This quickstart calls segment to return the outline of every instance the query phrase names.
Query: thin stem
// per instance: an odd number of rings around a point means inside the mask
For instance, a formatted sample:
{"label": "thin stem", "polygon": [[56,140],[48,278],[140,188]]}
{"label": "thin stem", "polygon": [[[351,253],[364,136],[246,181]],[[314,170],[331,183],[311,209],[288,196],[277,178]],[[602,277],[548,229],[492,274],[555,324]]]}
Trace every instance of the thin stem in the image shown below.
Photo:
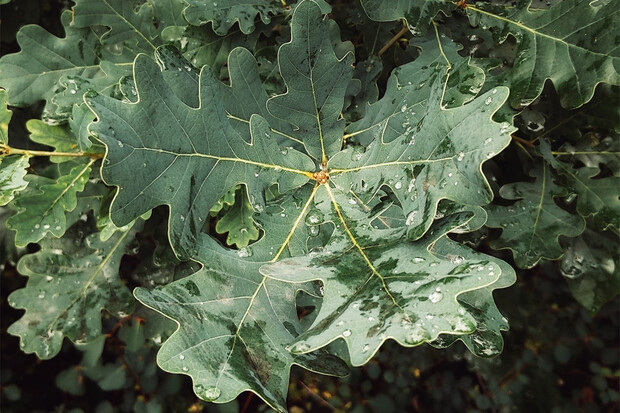
{"label": "thin stem", "polygon": [[377,56],[381,56],[397,41],[406,33],[409,31],[408,27],[403,22],[403,28],[393,37],[381,48],[377,54]]}
{"label": "thin stem", "polygon": [[48,151],[30,150],[14,148],[9,146],[0,144],[0,155],[24,155],[28,157],[35,157],[39,156],[50,157],[54,156],[67,157],[87,157],[95,159],[100,159],[104,157],[103,153],[72,152],[60,152]]}
{"label": "thin stem", "polygon": [[575,155],[603,155],[616,156],[620,156],[620,152],[597,151],[572,151],[568,152],[564,151],[565,152],[559,151],[552,151],[551,153],[554,155],[558,156]]}
{"label": "thin stem", "polygon": [[530,141],[519,137],[515,135],[511,135],[511,137],[514,141],[527,146],[531,148],[535,148],[533,141]]}

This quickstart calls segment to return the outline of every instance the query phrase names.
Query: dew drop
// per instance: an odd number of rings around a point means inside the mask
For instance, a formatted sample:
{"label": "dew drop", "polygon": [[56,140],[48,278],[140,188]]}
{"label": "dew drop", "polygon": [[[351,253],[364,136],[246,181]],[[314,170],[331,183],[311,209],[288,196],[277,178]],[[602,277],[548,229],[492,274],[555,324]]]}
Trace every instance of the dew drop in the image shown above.
{"label": "dew drop", "polygon": [[432,303],[436,303],[442,300],[443,296],[443,294],[439,291],[434,291],[434,292],[430,294],[428,298]]}
{"label": "dew drop", "polygon": [[241,258],[246,258],[251,256],[252,254],[252,252],[250,248],[248,247],[242,247],[237,251],[237,255]]}
{"label": "dew drop", "polygon": [[185,357],[182,353],[180,356],[179,354],[179,359],[182,360],[186,359],[185,358]]}
{"label": "dew drop", "polygon": [[312,226],[308,228],[309,235],[313,237],[315,237],[319,235],[320,231],[320,227],[318,226]]}
{"label": "dew drop", "polygon": [[362,350],[362,353],[365,353],[369,351],[370,347],[367,343],[366,346],[365,344]]}
{"label": "dew drop", "polygon": [[463,160],[465,155],[464,152],[459,152],[458,154],[457,161],[459,161],[459,162]]}
{"label": "dew drop", "polygon": [[204,391],[204,395],[206,400],[209,401],[215,400],[220,397],[221,393],[220,389],[216,387],[211,387],[213,388],[208,388]]}
{"label": "dew drop", "polygon": [[492,102],[492,98],[490,96],[485,100],[484,104],[488,106]]}
{"label": "dew drop", "polygon": [[187,372],[188,371],[188,367],[184,366],[183,368],[182,366],[182,371]]}
{"label": "dew drop", "polygon": [[351,336],[351,330],[345,330],[342,334],[344,337],[348,337]]}
{"label": "dew drop", "polygon": [[407,226],[409,226],[413,224],[416,214],[417,216],[418,211],[412,211],[407,217],[405,222]]}
{"label": "dew drop", "polygon": [[407,110],[407,106],[405,105],[404,104],[401,108],[401,112],[405,112]]}
{"label": "dew drop", "polygon": [[465,258],[461,256],[455,256],[451,258],[451,262],[456,265],[462,264],[465,260]]}
{"label": "dew drop", "polygon": [[402,188],[402,184],[399,180],[399,182],[396,182],[394,187],[398,190]]}

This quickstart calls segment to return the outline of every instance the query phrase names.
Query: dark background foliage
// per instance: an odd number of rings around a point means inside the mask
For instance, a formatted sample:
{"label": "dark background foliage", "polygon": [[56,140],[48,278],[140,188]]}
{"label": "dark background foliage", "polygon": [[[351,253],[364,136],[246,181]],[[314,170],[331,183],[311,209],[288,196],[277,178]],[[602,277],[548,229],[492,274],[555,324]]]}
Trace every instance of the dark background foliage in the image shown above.
{"label": "dark background foliage", "polygon": [[[511,330],[504,334],[506,344],[502,355],[491,360],[473,357],[459,342],[446,350],[437,350],[428,346],[406,349],[389,342],[367,366],[353,369],[349,378],[338,379],[310,374],[294,368],[288,398],[289,410],[296,413],[341,411],[362,412],[612,412],[620,410],[620,347],[619,300],[614,298],[594,316],[575,301],[560,270],[560,262],[547,262],[528,270],[519,270],[517,285],[495,292],[495,298],[501,311],[510,320]],[[7,295],[24,286],[27,280],[16,272],[15,261],[9,260],[1,268],[1,406],[3,412],[110,412],[114,411],[175,412],[247,412],[267,410],[258,398],[246,393],[227,406],[202,403],[193,393],[189,378],[165,373],[155,366],[156,347],[144,340],[144,329],[162,320],[139,316],[140,311],[119,321],[104,314],[103,331],[108,333],[101,346],[103,367],[88,368],[89,350],[79,351],[72,345],[66,345],[60,355],[46,362],[20,352],[18,339],[6,333],[7,328],[23,313],[8,306]],[[1,6],[1,51],[3,55],[18,51],[14,33],[24,24],[35,23],[60,36],[59,14],[71,2],[58,0],[20,0]],[[514,146],[495,160],[493,175],[502,177],[503,183],[523,180],[527,173],[519,168],[520,150]],[[531,110],[543,113],[548,124],[558,123],[568,116],[568,112],[560,109],[555,92],[549,88]],[[141,255],[124,258],[120,273],[128,283],[141,272],[140,258],[154,248],[155,241],[146,234],[141,241]],[[27,145],[24,122],[42,109],[36,106],[24,109],[12,108],[11,138]],[[483,233],[469,240],[480,250],[498,255],[515,266],[509,253],[494,252],[487,246],[494,233]],[[27,251],[13,251],[1,225],[0,256],[2,262]],[[521,117],[520,134],[530,139],[532,131],[541,132],[533,120]],[[580,131],[583,135],[597,131],[589,129]]]}

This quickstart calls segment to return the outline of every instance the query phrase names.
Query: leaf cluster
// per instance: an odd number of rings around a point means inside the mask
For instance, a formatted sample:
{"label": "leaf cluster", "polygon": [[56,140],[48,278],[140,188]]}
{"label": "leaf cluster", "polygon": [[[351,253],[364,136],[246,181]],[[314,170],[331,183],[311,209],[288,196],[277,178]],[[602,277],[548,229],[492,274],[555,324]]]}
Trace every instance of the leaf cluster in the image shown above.
{"label": "leaf cluster", "polygon": [[[569,0],[542,7],[525,0],[509,6],[490,2],[400,1],[388,7],[382,1],[285,1],[79,0],[60,16],[64,35],[57,36],[36,25],[25,25],[15,34],[20,50],[0,57],[0,194],[3,262],[15,267],[29,282],[9,296],[9,305],[26,311],[7,331],[20,338],[20,349],[46,360],[59,354],[65,337],[85,352],[84,374],[104,389],[117,379],[101,374],[98,348],[117,337],[139,354],[145,339],[157,350],[157,365],[165,371],[189,376],[199,399],[226,404],[248,389],[277,411],[285,411],[291,366],[334,376],[345,376],[350,366],[365,366],[388,340],[409,348],[426,344],[443,350],[459,340],[477,357],[493,357],[501,353],[508,324],[496,305],[493,293],[516,282],[515,268],[526,269],[555,260],[576,300],[593,313],[617,295],[620,284],[618,245],[620,169],[618,144],[620,40],[613,27],[620,9],[617,0],[590,2]],[[42,112],[29,118],[21,132],[12,115],[39,102]],[[59,376],[60,387],[79,393],[74,372]],[[141,383],[141,400],[159,403]],[[120,319],[111,333],[101,320]],[[121,369],[132,364],[126,360],[104,368]],[[141,331],[133,346],[132,326]]]}

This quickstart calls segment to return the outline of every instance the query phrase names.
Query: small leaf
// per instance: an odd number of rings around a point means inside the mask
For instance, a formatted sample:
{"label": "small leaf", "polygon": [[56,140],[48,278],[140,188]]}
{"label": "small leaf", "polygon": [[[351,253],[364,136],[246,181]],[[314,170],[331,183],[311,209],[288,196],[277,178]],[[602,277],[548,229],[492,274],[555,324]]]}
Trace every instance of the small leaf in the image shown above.
{"label": "small leaf", "polygon": [[77,205],[77,193],[82,191],[90,176],[91,168],[95,159],[83,162],[76,162],[70,165],[71,169],[55,180],[39,176],[28,176],[29,186],[15,199],[14,204],[18,212],[7,220],[7,227],[16,231],[15,242],[17,246],[24,246],[31,242],[38,242],[49,233],[56,237],[60,237],[66,232],[67,224],[66,213],[74,210]]}
{"label": "small leaf", "polygon": [[24,181],[29,165],[29,159],[25,156],[0,156],[0,206],[6,205],[14,198],[16,193],[24,190],[28,185],[28,181]]}
{"label": "small leaf", "polygon": [[18,271],[29,278],[26,287],[15,291],[7,298],[12,307],[26,309],[26,313],[8,328],[9,333],[20,337],[20,348],[27,353],[35,353],[39,358],[46,359],[54,357],[60,350],[64,336],[77,343],[86,343],[99,337],[101,333],[101,310],[105,309],[112,314],[122,316],[132,312],[134,303],[130,292],[117,275],[120,261],[142,225],[137,223],[131,230],[119,232],[107,241],[103,243],[96,232],[85,239],[79,238],[80,229],[74,228],[69,237],[58,239],[46,239],[41,242],[41,251],[24,256],[18,263]]}
{"label": "small leaf", "polygon": [[228,233],[226,241],[228,245],[235,245],[239,248],[245,247],[255,240],[259,239],[259,232],[253,221],[254,212],[246,194],[245,188],[241,188],[236,191],[234,203],[218,221],[215,228],[218,233],[223,234]]}
{"label": "small leaf", "polygon": [[553,199],[557,196],[565,196],[567,191],[553,183],[551,171],[546,165],[533,170],[531,174],[535,178],[535,182],[520,182],[504,185],[500,190],[500,196],[507,200],[516,200],[515,204],[508,206],[490,205],[486,208],[489,216],[487,223],[488,227],[502,228],[502,233],[499,239],[491,242],[491,247],[497,249],[509,249],[513,251],[515,262],[519,268],[530,268],[537,264],[542,258],[554,260],[561,257],[562,251],[558,240],[559,236],[576,237],[585,229],[585,221],[579,216],[571,214],[559,207]]}
{"label": "small leaf", "polygon": [[8,95],[6,91],[0,88],[0,144],[8,145],[8,126],[12,116],[12,111],[7,108]]}
{"label": "small leaf", "polygon": [[[53,147],[56,152],[77,153],[85,152],[93,144],[89,141],[79,141],[76,136],[65,126],[50,125],[38,119],[31,119],[25,124],[30,134],[30,139],[35,142],[45,145]],[[64,156],[50,156],[50,160],[55,163],[59,163],[64,162],[71,161],[75,158]],[[101,145],[97,145],[88,151],[90,153],[104,153],[103,149]]]}
{"label": "small leaf", "polygon": [[564,244],[565,253],[560,262],[560,269],[567,282],[572,294],[579,303],[592,313],[596,313],[606,303],[618,295],[620,288],[620,251],[617,247],[619,242],[617,235],[609,231],[597,232],[587,228],[580,237],[567,240]]}

